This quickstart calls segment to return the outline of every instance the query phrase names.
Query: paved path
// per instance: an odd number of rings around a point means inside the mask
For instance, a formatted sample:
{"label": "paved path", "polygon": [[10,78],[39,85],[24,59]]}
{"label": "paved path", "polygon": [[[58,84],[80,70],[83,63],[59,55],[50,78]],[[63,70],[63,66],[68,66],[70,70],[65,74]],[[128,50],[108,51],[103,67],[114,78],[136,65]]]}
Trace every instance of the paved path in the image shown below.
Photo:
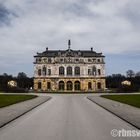
{"label": "paved path", "polygon": [[0,108],[0,127],[4,127],[3,126],[17,118],[31,110],[45,102],[49,100],[52,97],[44,96],[46,97],[41,96],[30,100],[26,100],[26,101],[11,105],[6,107]]}
{"label": "paved path", "polygon": [[[110,131],[113,129],[123,129],[130,130],[135,129],[134,127],[125,122],[114,115],[105,110],[89,100],[87,98],[85,95],[53,95],[52,99],[24,115],[8,125],[3,128],[0,129],[0,140],[113,140],[114,138],[110,135]],[[121,138],[117,137],[114,139],[118,140],[123,139],[121,140],[129,139],[127,140],[134,139],[134,138]],[[135,139],[136,140],[139,138],[135,138]]]}
{"label": "paved path", "polygon": [[140,129],[140,109],[126,104],[115,101],[108,99],[98,96],[88,96],[88,99],[92,101],[101,106],[107,110],[113,113],[114,114],[115,114],[119,117],[130,123],[136,127]]}

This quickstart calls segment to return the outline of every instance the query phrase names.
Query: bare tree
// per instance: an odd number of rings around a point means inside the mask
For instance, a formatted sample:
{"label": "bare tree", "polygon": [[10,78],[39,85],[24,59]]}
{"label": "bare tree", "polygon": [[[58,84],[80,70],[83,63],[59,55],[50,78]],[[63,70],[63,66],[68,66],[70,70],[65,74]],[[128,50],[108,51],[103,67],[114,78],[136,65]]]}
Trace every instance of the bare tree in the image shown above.
{"label": "bare tree", "polygon": [[127,71],[126,72],[126,76],[129,78],[135,77],[135,72],[133,70],[129,70]]}

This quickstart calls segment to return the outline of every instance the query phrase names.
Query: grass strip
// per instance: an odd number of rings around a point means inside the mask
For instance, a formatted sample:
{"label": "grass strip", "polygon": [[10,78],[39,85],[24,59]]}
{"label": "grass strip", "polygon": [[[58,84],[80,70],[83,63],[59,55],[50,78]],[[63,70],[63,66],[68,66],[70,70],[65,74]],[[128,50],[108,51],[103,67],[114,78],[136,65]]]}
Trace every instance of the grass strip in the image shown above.
{"label": "grass strip", "polygon": [[131,94],[127,95],[101,95],[101,97],[102,97],[116,101],[130,105],[134,106],[135,107],[140,108],[140,95],[136,94],[134,95]]}
{"label": "grass strip", "polygon": [[32,99],[38,97],[35,95],[15,95],[11,94],[13,95],[0,95],[0,108],[3,107],[11,105],[17,103]]}

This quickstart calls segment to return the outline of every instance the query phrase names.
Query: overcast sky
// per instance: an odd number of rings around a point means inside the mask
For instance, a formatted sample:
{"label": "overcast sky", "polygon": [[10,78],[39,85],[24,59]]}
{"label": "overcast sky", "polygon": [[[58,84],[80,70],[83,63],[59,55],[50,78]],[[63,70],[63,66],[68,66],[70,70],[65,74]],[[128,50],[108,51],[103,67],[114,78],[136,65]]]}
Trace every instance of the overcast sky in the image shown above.
{"label": "overcast sky", "polygon": [[93,46],[94,51],[101,52],[106,56],[106,71],[107,75],[114,73],[120,73],[124,74],[128,69],[132,69],[137,72],[140,71],[140,0],[0,0],[0,74],[6,73],[15,75],[19,72],[24,72],[31,76],[33,75],[33,56],[38,52],[43,52],[47,46],[50,49],[67,49],[67,42],[70,38],[72,43],[71,48],[79,50],[82,49],[89,49]]}

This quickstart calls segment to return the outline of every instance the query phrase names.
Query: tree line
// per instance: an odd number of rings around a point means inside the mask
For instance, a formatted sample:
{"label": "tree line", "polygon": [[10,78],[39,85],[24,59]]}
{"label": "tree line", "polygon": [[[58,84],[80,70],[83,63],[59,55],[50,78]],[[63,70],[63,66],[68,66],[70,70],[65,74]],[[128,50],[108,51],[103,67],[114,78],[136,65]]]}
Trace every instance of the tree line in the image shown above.
{"label": "tree line", "polygon": [[[133,70],[128,70],[127,72],[126,70],[126,75],[118,74],[114,74],[107,76],[106,77],[106,88],[112,92],[139,92],[140,90],[140,72],[135,73]],[[9,74],[5,73],[2,75],[0,75],[0,92],[28,92],[32,87],[33,89],[33,77],[29,77],[23,72],[19,72],[17,76],[7,75]],[[17,87],[12,88],[8,86],[8,82],[10,81],[13,80],[17,82]],[[130,86],[126,85],[122,85],[122,81],[124,81],[127,80],[131,82],[131,84]]]}
{"label": "tree line", "polygon": [[[126,70],[126,75],[118,74],[113,74],[106,77],[106,86],[107,88],[112,90],[112,92],[139,92],[140,90],[140,72],[135,73],[133,70],[128,70],[127,72]],[[122,85],[122,81],[125,81],[126,80],[131,82],[131,85]]]}
{"label": "tree line", "polygon": [[[0,91],[3,92],[28,92],[28,91],[32,86],[33,88],[33,78],[28,77],[24,72],[19,72],[17,76],[7,75],[9,74],[5,73],[2,75],[0,75]],[[10,82],[11,80],[16,81],[17,85],[17,87],[10,87],[8,84],[9,80]]]}

